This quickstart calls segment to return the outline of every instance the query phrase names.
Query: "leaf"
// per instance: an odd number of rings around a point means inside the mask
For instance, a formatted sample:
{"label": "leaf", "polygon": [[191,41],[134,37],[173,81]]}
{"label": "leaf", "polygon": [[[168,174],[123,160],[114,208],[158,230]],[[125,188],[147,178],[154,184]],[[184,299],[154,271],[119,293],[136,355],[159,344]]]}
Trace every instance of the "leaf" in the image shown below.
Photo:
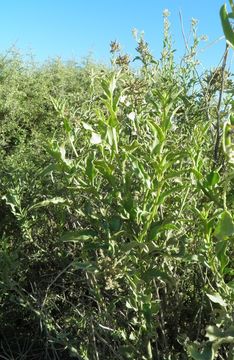
{"label": "leaf", "polygon": [[69,351],[70,356],[74,358],[80,359],[80,356],[78,351],[74,346],[68,345],[67,347]]}
{"label": "leaf", "polygon": [[114,232],[116,232],[120,230],[122,225],[122,221],[120,217],[118,216],[113,216],[109,221],[110,230]]}
{"label": "leaf", "polygon": [[97,232],[93,230],[89,229],[91,230],[83,230],[71,231],[64,234],[61,239],[64,242],[74,242],[85,241],[94,239],[97,235]]}
{"label": "leaf", "polygon": [[105,178],[113,185],[111,186],[115,186],[115,183],[116,179],[114,175],[113,177],[114,167],[110,164],[109,164],[104,160],[98,160],[94,161],[94,163],[95,166],[98,170],[103,176]]}
{"label": "leaf", "polygon": [[18,194],[10,193],[12,194],[9,194],[2,196],[2,200],[5,200],[7,205],[9,205],[11,208],[14,214],[16,212],[16,208],[20,206],[20,199]]}
{"label": "leaf", "polygon": [[131,300],[131,299],[128,301],[126,301],[126,308],[135,310],[136,312],[137,310],[137,305],[132,303]]}
{"label": "leaf", "polygon": [[223,307],[226,307],[227,305],[225,301],[223,299],[220,294],[216,292],[216,293],[211,294],[207,293],[206,294],[213,303],[216,303]]}
{"label": "leaf", "polygon": [[220,329],[216,326],[208,326],[206,329],[206,336],[210,341],[214,341],[218,338],[222,337],[222,330]]}
{"label": "leaf", "polygon": [[151,227],[148,237],[149,240],[154,240],[157,235],[162,232],[170,230],[177,230],[177,226],[174,224],[170,223],[166,223],[160,224],[157,223]]}
{"label": "leaf", "polygon": [[118,139],[116,127],[113,127],[112,129],[114,144],[116,153],[118,154]]}
{"label": "leaf", "polygon": [[38,176],[43,177],[47,175],[52,173],[54,171],[58,169],[58,166],[55,164],[51,164],[47,165],[44,169],[40,170],[37,174]]}
{"label": "leaf", "polygon": [[102,80],[101,83],[102,89],[103,89],[105,94],[107,97],[108,98],[112,97],[111,96],[111,93],[109,89],[108,84],[106,80]]}
{"label": "leaf", "polygon": [[67,134],[69,135],[72,129],[68,119],[66,118],[64,118],[63,121],[63,126],[66,133]]}
{"label": "leaf", "polygon": [[120,346],[118,351],[121,356],[124,356],[124,359],[134,359],[135,355],[134,357],[135,351],[135,347],[130,345],[124,345]]}
{"label": "leaf", "polygon": [[117,82],[116,76],[114,74],[111,78],[111,80],[109,84],[109,88],[108,88],[111,95],[113,96],[113,94],[116,88]]}
{"label": "leaf", "polygon": [[132,153],[136,150],[141,146],[136,140],[134,140],[129,144],[124,144],[124,146],[122,148],[123,151],[127,153]]}
{"label": "leaf", "polygon": [[174,280],[165,272],[157,269],[155,268],[151,269],[149,269],[143,273],[142,277],[145,282],[148,282],[156,278],[164,282],[165,283],[174,284]]}
{"label": "leaf", "polygon": [[228,241],[224,240],[222,241],[217,242],[215,247],[216,255],[218,259],[220,262],[221,268],[221,272],[223,273],[225,268],[228,264],[229,263],[229,259],[227,255],[226,256],[227,242]]}
{"label": "leaf", "polygon": [[192,167],[191,172],[196,176],[194,177],[198,180],[200,180],[204,177],[202,175],[197,169],[193,168]]}
{"label": "leaf", "polygon": [[148,119],[148,124],[149,124],[153,132],[155,137],[157,137],[160,143],[162,143],[165,139],[165,135],[163,131],[160,127],[155,121],[150,119],[149,121]]}
{"label": "leaf", "polygon": [[220,180],[220,176],[217,171],[212,171],[211,173],[207,175],[206,180],[204,184],[207,188],[207,186],[210,187],[214,187]]}
{"label": "leaf", "polygon": [[224,211],[221,215],[214,232],[214,236],[218,239],[221,240],[225,240],[226,238],[234,235],[234,223],[232,217],[232,216],[229,211]]}
{"label": "leaf", "polygon": [[55,205],[67,202],[67,200],[61,197],[55,197],[51,199],[47,199],[43,201],[37,203],[31,206],[28,210],[29,211],[34,210],[39,208],[44,207],[51,205]]}
{"label": "leaf", "polygon": [[158,203],[159,205],[163,204],[164,200],[169,196],[174,193],[182,189],[184,187],[182,186],[176,186],[174,187],[169,190],[162,192],[160,196],[159,195]]}
{"label": "leaf", "polygon": [[221,339],[226,339],[227,342],[234,342],[234,326],[231,326],[225,330],[221,329],[216,326],[208,326],[206,329],[206,337],[208,337],[210,341],[216,341]]}
{"label": "leaf", "polygon": [[83,122],[82,122],[84,129],[89,130],[93,132],[93,130],[92,126],[87,123]]}
{"label": "leaf", "polygon": [[231,13],[234,17],[234,4],[233,0],[229,0],[230,5],[232,10],[232,13]]}
{"label": "leaf", "polygon": [[227,283],[227,286],[234,291],[234,281],[231,281]]}
{"label": "leaf", "polygon": [[95,264],[86,262],[81,262],[77,260],[74,260],[72,263],[72,267],[76,269],[74,270],[79,270],[79,269],[89,272],[94,272],[98,270],[97,266]]}
{"label": "leaf", "polygon": [[96,173],[96,172],[93,162],[93,156],[89,156],[86,162],[86,174],[88,177],[91,183],[93,184],[93,181],[95,177]]}
{"label": "leaf", "polygon": [[212,343],[207,342],[202,348],[199,344],[195,343],[191,344],[187,346],[187,350],[190,356],[195,360],[214,360],[214,355],[215,357],[214,351],[212,347]]}
{"label": "leaf", "polygon": [[113,135],[112,128],[109,126],[108,125],[106,133],[109,145],[112,146],[113,144]]}
{"label": "leaf", "polygon": [[231,25],[227,11],[226,4],[224,4],[220,9],[220,16],[223,29],[224,34],[228,43],[233,47],[234,47],[234,32]]}
{"label": "leaf", "polygon": [[107,131],[106,133],[109,145],[112,146],[114,145],[114,150],[115,148],[116,153],[118,153],[118,136],[116,127],[114,127],[108,126]]}

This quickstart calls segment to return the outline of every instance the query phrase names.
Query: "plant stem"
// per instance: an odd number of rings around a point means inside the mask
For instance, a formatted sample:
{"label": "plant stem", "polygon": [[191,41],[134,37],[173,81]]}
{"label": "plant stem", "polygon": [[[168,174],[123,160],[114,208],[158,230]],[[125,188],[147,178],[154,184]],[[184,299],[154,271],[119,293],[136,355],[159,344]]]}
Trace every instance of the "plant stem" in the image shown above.
{"label": "plant stem", "polygon": [[217,113],[216,132],[216,139],[214,153],[214,161],[215,165],[217,165],[219,158],[219,149],[221,136],[220,132],[221,114],[221,108],[223,96],[225,79],[225,71],[227,60],[229,50],[229,46],[230,45],[226,44],[225,52],[224,53],[222,65],[221,70],[222,70],[221,75],[221,85],[217,107]]}

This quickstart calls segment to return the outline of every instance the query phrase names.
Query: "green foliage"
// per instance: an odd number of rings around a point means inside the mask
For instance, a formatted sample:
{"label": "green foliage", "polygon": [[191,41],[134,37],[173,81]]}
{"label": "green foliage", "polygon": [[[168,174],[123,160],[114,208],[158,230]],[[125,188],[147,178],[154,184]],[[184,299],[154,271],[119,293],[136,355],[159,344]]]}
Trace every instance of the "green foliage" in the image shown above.
{"label": "green foliage", "polygon": [[226,4],[222,5],[221,9],[220,10],[220,16],[224,34],[226,38],[227,42],[230,46],[234,47],[234,33],[232,24],[230,20],[234,18],[234,5],[232,0],[229,0],[229,1],[232,11],[233,12],[229,13],[228,14]]}
{"label": "green foliage", "polygon": [[112,67],[108,69],[88,62],[80,67],[73,63],[51,62],[40,67],[25,65],[16,54],[10,60],[2,59],[1,98],[1,159],[0,210],[1,215],[0,276],[0,358],[54,359],[182,359],[208,360],[233,358],[233,316],[234,312],[233,259],[234,222],[233,217],[232,105],[228,92],[223,101],[228,118],[222,118],[223,138],[218,164],[214,158],[214,144],[218,85],[211,82],[212,74],[197,75],[196,49],[199,43],[196,33],[196,23],[192,23],[193,41],[179,65],[175,64],[168,13],[164,13],[164,39],[161,59],[155,59],[142,35],[135,33],[138,55],[135,59],[143,63],[137,72],[129,68],[129,58],[120,52],[120,46],[115,42],[111,43]]}

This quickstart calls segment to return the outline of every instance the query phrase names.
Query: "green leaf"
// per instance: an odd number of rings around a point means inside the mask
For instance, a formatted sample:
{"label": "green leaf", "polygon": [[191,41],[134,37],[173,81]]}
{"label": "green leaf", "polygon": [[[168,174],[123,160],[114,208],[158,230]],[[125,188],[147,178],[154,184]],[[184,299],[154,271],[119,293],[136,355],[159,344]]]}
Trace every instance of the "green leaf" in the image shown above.
{"label": "green leaf", "polygon": [[229,338],[230,341],[234,341],[234,326],[229,327],[228,329],[224,330],[221,329],[216,326],[208,326],[206,329],[206,337],[211,341],[215,341],[220,339],[221,338]]}
{"label": "green leaf", "polygon": [[31,206],[28,210],[29,211],[34,210],[39,208],[44,207],[51,205],[55,205],[63,203],[66,203],[67,201],[66,199],[59,197],[55,197],[51,199],[47,199],[43,201],[37,203]]}
{"label": "green leaf", "polygon": [[93,156],[89,156],[87,159],[86,164],[86,174],[88,177],[91,183],[93,184],[94,179],[96,175],[96,171],[93,163]]}
{"label": "green leaf", "polygon": [[74,260],[72,263],[72,267],[76,269],[74,270],[80,270],[78,269],[83,270],[89,272],[94,272],[98,270],[97,266],[95,264],[86,262],[81,262],[77,260]]}
{"label": "green leaf", "polygon": [[207,187],[213,187],[217,184],[218,184],[220,180],[220,176],[217,171],[212,171],[211,173],[207,175],[206,180],[204,184]]}
{"label": "green leaf", "polygon": [[63,121],[63,126],[65,131],[67,135],[69,135],[72,129],[68,119],[66,118],[64,118]]}
{"label": "green leaf", "polygon": [[151,120],[148,121],[148,122],[154,134],[158,139],[161,143],[162,142],[165,140],[165,136],[164,132],[161,128],[156,122],[157,121]]}
{"label": "green leaf", "polygon": [[234,15],[234,4],[233,0],[229,0],[229,3],[231,7],[232,11],[232,15]]}
{"label": "green leaf", "polygon": [[48,165],[43,169],[42,170],[40,169],[37,174],[38,176],[43,177],[47,175],[52,173],[53,171],[58,170],[58,166],[55,164],[50,164]]}
{"label": "green leaf", "polygon": [[116,88],[117,83],[117,79],[115,75],[116,74],[113,74],[110,81],[109,86],[108,88],[111,95],[113,96],[113,94]]}
{"label": "green leaf", "polygon": [[191,344],[187,346],[187,350],[190,356],[195,360],[214,360],[214,355],[215,357],[214,351],[212,347],[212,343],[207,342],[203,347],[200,345],[196,343]]}
{"label": "green leaf", "polygon": [[105,94],[107,97],[108,98],[112,97],[111,96],[111,92],[110,92],[108,84],[106,80],[102,80],[101,83],[102,89],[103,89]]}
{"label": "green leaf", "polygon": [[114,144],[116,153],[118,154],[118,138],[117,131],[115,127],[113,127],[112,130]]}
{"label": "green leaf", "polygon": [[5,200],[7,205],[9,205],[11,208],[14,214],[16,212],[16,208],[20,206],[20,199],[18,194],[10,193],[12,194],[9,194],[2,196],[2,200]]}
{"label": "green leaf", "polygon": [[221,7],[220,12],[220,16],[223,29],[224,34],[228,43],[233,47],[234,47],[234,31],[233,31],[231,23],[230,23],[227,11],[226,4],[225,4]]}
{"label": "green leaf", "polygon": [[71,231],[64,234],[61,239],[64,242],[74,242],[85,241],[94,239],[97,235],[97,232],[93,230],[78,230],[76,231]]}
{"label": "green leaf", "polygon": [[229,259],[227,255],[226,256],[227,242],[228,241],[224,240],[216,243],[215,247],[216,255],[217,257],[220,262],[221,268],[221,272],[223,273],[225,268],[228,264],[229,263]]}
{"label": "green leaf", "polygon": [[115,186],[115,182],[116,180],[114,175],[113,177],[114,167],[110,164],[109,164],[104,160],[97,160],[93,162],[96,168],[103,176],[105,178],[113,185],[111,186]]}
{"label": "green leaf", "polygon": [[135,347],[130,345],[124,345],[120,346],[118,351],[120,355],[124,356],[124,359],[132,359],[136,356],[134,355],[135,353]]}
{"label": "green leaf", "polygon": [[160,196],[159,197],[158,203],[159,205],[163,204],[164,200],[169,196],[174,193],[181,190],[184,187],[180,186],[176,186],[166,191],[162,192]]}
{"label": "green leaf", "polygon": [[157,224],[153,224],[149,232],[148,239],[150,240],[154,240],[157,235],[162,232],[164,232],[170,230],[177,230],[177,226],[175,224],[169,223],[165,223],[161,224],[155,223]]}
{"label": "green leaf", "polygon": [[224,211],[221,215],[214,232],[214,236],[218,239],[221,240],[225,240],[226,238],[234,235],[234,223],[232,217],[232,216],[229,211]]}
{"label": "green leaf", "polygon": [[122,221],[120,217],[118,216],[113,216],[109,221],[110,230],[114,232],[116,232],[120,230],[121,229]]}
{"label": "green leaf", "polygon": [[154,279],[156,278],[166,283],[173,284],[174,284],[174,280],[165,272],[157,269],[155,268],[151,269],[149,269],[143,273],[142,277],[145,282],[149,282]]}
{"label": "green leaf", "polygon": [[231,281],[227,283],[227,286],[234,291],[234,281]]}
{"label": "green leaf", "polygon": [[109,145],[112,146],[113,144],[113,136],[112,127],[108,126],[107,129],[106,134],[108,141]]}

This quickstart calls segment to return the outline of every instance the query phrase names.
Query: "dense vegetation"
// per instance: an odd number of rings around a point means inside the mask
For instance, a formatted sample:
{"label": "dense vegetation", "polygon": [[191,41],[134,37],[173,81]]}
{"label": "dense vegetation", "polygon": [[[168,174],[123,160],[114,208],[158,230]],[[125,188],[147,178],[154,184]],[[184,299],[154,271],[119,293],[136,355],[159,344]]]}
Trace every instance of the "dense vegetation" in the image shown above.
{"label": "dense vegetation", "polygon": [[231,76],[225,68],[226,51],[223,66],[203,73],[198,72],[197,48],[201,39],[197,37],[196,22],[192,22],[193,38],[179,64],[175,62],[169,27],[168,13],[164,13],[164,41],[160,60],[153,57],[143,36],[135,33],[138,55],[135,60],[142,65],[136,72],[131,69],[129,56],[122,53],[117,42],[111,43],[112,67],[108,68],[88,61],[81,66],[56,60],[41,66],[25,63],[15,52],[0,57],[0,215],[0,359],[76,359],[89,360],[126,359],[161,359],[230,360],[234,358],[234,294],[233,241],[234,237],[233,204],[234,195],[233,84]]}

